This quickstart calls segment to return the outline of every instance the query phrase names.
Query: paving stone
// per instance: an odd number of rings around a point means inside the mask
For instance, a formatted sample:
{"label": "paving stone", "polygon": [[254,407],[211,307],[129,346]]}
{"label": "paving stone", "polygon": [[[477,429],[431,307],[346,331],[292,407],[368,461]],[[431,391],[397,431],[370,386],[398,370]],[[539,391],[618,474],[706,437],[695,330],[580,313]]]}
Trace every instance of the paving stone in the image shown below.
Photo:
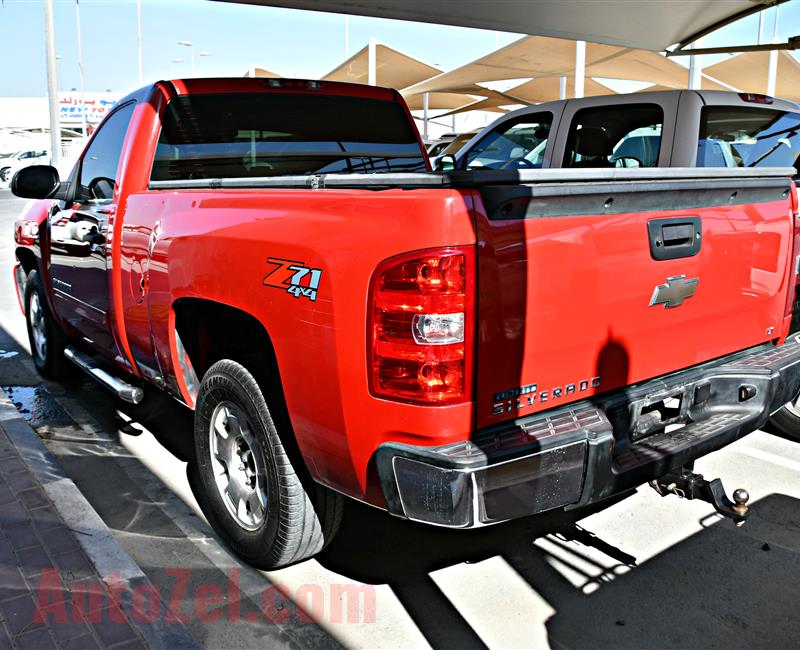
{"label": "paving stone", "polygon": [[19,650],[46,650],[57,647],[46,628],[39,628],[25,633],[15,638],[16,645]]}
{"label": "paving stone", "polygon": [[72,582],[86,578],[94,574],[94,570],[92,566],[81,549],[77,548],[62,554],[53,555],[53,560],[58,568],[64,576],[66,582]]}
{"label": "paving stone", "polygon": [[120,621],[125,615],[115,605],[102,611],[102,622],[91,624],[95,632],[100,639],[106,646],[110,646],[127,641],[138,640],[132,628],[126,623]]}
{"label": "paving stone", "polygon": [[33,598],[27,593],[19,597],[0,603],[0,611],[9,630],[14,637],[28,630],[43,626],[44,619],[40,617],[41,622],[35,622],[37,611]]}
{"label": "paving stone", "polygon": [[98,649],[101,647],[93,637],[89,635],[62,643],[61,646],[62,650],[93,650]]}
{"label": "paving stone", "polygon": [[30,489],[24,490],[18,493],[17,496],[24,506],[30,510],[39,507],[49,505],[49,501],[46,496],[43,490],[37,486]]}
{"label": "paving stone", "polygon": [[18,568],[14,565],[9,566],[4,566],[0,567],[0,602],[18,597],[23,594],[29,593],[29,588]]}
{"label": "paving stone", "polygon": [[46,539],[45,533],[49,531],[53,528],[63,526],[63,522],[53,507],[48,504],[48,506],[30,510],[29,515],[34,521],[35,526],[42,539]]}
{"label": "paving stone", "polygon": [[6,479],[9,486],[17,495],[21,492],[28,489],[36,487],[37,483],[34,477],[27,471],[14,474],[6,474]]}
{"label": "paving stone", "polygon": [[44,568],[53,568],[53,562],[41,545],[24,549],[17,552],[17,556],[23,573],[28,579],[37,576]]}
{"label": "paving stone", "polygon": [[0,566],[10,566],[16,563],[17,560],[14,554],[12,545],[8,539],[4,538],[0,540]]}
{"label": "paving stone", "polygon": [[0,506],[0,527],[2,527],[4,533],[7,537],[7,528],[15,526],[28,520],[29,515],[23,506],[15,499]]}
{"label": "paving stone", "polygon": [[67,527],[63,526],[51,528],[43,538],[43,542],[50,553],[54,556],[61,553],[74,550],[80,548],[73,533]]}
{"label": "paving stone", "polygon": [[74,608],[71,603],[65,608],[66,616],[66,621],[62,614],[60,618],[55,615],[55,611],[49,609],[45,614],[49,626],[58,643],[61,644],[84,636],[91,635],[91,631],[90,626],[81,613],[79,608]]}
{"label": "paving stone", "polygon": [[6,534],[15,551],[26,548],[39,545],[40,543],[34,527],[31,521],[25,521],[25,522],[10,526],[5,527]]}

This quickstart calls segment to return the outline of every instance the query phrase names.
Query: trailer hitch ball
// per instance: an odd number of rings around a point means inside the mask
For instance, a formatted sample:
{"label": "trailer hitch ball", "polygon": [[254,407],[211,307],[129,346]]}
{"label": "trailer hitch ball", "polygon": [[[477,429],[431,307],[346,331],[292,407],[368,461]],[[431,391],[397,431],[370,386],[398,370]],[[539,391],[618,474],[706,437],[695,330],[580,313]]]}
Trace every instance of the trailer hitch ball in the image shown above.
{"label": "trailer hitch ball", "polygon": [[686,468],[681,467],[651,482],[651,486],[662,496],[672,494],[689,500],[698,499],[710,503],[718,513],[733,520],[737,526],[743,525],[750,512],[748,504],[750,496],[747,490],[740,488],[734,491],[732,500],[727,497],[724,486],[719,478],[709,481],[699,474],[694,473]]}
{"label": "trailer hitch ball", "polygon": [[[746,489],[740,488],[734,491],[732,496],[734,504],[732,509],[742,517],[746,517],[749,510],[748,502],[750,497],[749,493]],[[735,521],[736,526],[741,526],[745,523],[745,518]]]}

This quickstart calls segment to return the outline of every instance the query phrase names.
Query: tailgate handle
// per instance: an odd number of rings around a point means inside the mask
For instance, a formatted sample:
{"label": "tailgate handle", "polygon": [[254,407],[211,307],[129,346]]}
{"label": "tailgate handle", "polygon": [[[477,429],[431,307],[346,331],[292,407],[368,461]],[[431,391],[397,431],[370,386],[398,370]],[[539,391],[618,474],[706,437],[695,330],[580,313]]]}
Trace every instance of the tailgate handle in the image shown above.
{"label": "tailgate handle", "polygon": [[650,220],[647,224],[651,255],[654,260],[668,260],[694,256],[700,251],[702,242],[702,225],[700,217],[676,217]]}

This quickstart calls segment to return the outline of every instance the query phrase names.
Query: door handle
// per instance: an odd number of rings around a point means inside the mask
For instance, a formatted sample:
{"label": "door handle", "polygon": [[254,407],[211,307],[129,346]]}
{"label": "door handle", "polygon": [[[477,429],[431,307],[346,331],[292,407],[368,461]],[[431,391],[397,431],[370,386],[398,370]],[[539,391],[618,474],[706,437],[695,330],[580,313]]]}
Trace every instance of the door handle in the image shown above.
{"label": "door handle", "polygon": [[656,219],[648,221],[647,225],[651,257],[655,260],[668,260],[695,256],[699,253],[702,243],[702,223],[700,218],[687,216],[670,218]]}

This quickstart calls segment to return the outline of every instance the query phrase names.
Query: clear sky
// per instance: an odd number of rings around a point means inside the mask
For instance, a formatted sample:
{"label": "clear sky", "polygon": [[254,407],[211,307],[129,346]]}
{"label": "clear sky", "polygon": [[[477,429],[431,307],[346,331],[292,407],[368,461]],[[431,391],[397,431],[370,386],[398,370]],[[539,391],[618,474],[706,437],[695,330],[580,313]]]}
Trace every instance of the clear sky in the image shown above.
{"label": "clear sky", "polygon": [[[178,39],[194,43],[197,76],[242,76],[252,63],[282,75],[315,78],[335,68],[345,57],[345,19],[342,15],[196,0],[142,0],[144,82],[190,75],[189,49],[177,44]],[[138,86],[136,51],[136,4],[134,0],[80,0],[83,52],[86,90],[124,93]],[[359,17],[349,17],[349,51],[350,55],[365,45],[370,36],[442,69],[451,69],[515,40],[519,35],[471,29]],[[44,9],[41,0],[0,0],[0,30],[3,56],[0,90],[2,96],[43,96],[46,91],[46,73],[44,57]],[[75,0],[54,0],[60,91],[79,87]],[[704,46],[756,42],[758,19],[753,16],[706,38]],[[781,5],[778,35],[782,40],[800,33],[800,0]],[[764,21],[765,40],[771,39],[774,10],[767,11]],[[209,51],[211,56],[199,57],[201,51]],[[709,64],[722,57],[707,58]]]}

